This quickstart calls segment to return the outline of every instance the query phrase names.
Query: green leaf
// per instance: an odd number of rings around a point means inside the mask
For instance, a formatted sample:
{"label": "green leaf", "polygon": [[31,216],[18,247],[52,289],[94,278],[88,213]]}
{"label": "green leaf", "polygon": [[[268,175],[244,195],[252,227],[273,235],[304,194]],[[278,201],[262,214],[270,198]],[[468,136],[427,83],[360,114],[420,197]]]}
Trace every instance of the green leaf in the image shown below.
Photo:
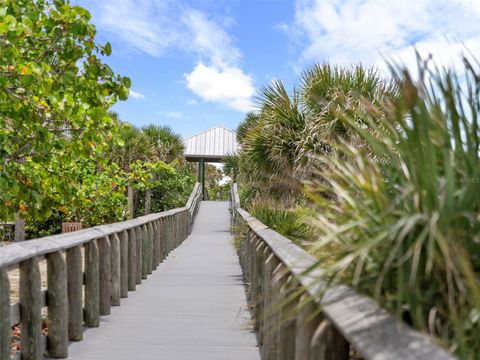
{"label": "green leaf", "polygon": [[104,47],[105,48],[103,48],[106,55],[109,56],[111,55],[112,49],[111,44],[108,42],[107,42]]}
{"label": "green leaf", "polygon": [[122,77],[122,81],[125,87],[126,86],[128,88],[132,87],[131,86],[131,79],[128,77]]}

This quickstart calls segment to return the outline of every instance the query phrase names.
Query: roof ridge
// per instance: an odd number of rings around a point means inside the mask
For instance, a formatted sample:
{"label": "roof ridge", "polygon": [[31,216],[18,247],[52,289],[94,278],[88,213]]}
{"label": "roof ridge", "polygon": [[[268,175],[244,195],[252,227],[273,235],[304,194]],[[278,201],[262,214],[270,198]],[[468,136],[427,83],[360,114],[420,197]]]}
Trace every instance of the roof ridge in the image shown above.
{"label": "roof ridge", "polygon": [[221,125],[217,125],[213,127],[203,131],[197,134],[196,134],[184,139],[184,141],[188,141],[187,140],[205,133],[213,130],[217,128],[221,128],[225,130],[233,133],[236,134],[236,131],[233,130],[225,127],[226,126]]}

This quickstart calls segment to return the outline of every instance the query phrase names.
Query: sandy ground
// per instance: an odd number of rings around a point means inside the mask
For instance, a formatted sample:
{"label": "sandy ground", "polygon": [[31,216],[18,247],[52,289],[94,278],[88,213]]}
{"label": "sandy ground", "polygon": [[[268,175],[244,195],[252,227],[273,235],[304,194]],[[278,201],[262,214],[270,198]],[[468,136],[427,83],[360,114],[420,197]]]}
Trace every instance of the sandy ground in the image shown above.
{"label": "sandy ground", "polygon": [[[19,294],[20,276],[20,272],[18,266],[8,271],[8,275],[10,284],[10,303],[13,304],[19,302]],[[39,263],[41,279],[41,289],[44,290],[47,288],[47,263],[46,259],[42,259]],[[82,249],[82,259],[84,256],[83,247]],[[10,246],[6,244],[2,246]]]}
{"label": "sandy ground", "polygon": [[[18,266],[8,271],[8,276],[10,284],[10,304],[15,304],[19,302],[20,273]],[[13,327],[12,326],[11,349],[11,356],[15,355],[20,349],[20,326],[18,325]],[[41,290],[45,290],[47,287],[47,260],[44,258],[40,260],[39,264],[41,279]],[[42,310],[42,316],[45,320],[48,314],[48,310],[45,306]],[[46,323],[43,323],[42,328],[42,333],[44,336],[47,332]],[[10,245],[5,243],[1,246],[8,246]],[[82,250],[82,258],[83,256],[83,248]]]}
{"label": "sandy ground", "polygon": [[[10,300],[11,304],[16,304],[19,300],[19,294],[20,276],[20,272],[18,268],[17,269],[13,269],[8,272],[8,275],[10,283]],[[46,258],[40,261],[41,284],[42,290],[46,289],[47,285],[47,265]]]}

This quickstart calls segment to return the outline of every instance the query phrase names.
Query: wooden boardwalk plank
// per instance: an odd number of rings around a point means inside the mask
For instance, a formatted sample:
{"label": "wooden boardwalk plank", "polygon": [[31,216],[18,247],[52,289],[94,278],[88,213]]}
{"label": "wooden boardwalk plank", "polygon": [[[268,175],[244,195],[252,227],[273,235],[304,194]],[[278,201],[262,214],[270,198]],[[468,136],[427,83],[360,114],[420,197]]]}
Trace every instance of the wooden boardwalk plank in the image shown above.
{"label": "wooden boardwalk plank", "polygon": [[170,254],[166,260],[134,292],[130,292],[128,298],[121,300],[121,306],[113,308],[111,315],[102,317],[100,327],[85,330],[83,342],[72,343],[69,348],[69,359],[78,360],[114,359],[119,360],[150,360],[154,359],[177,360],[201,360],[230,359],[241,360],[260,359],[255,337],[247,307],[241,272],[229,230],[228,202],[212,202],[204,201],[201,205],[192,233],[184,243]]}

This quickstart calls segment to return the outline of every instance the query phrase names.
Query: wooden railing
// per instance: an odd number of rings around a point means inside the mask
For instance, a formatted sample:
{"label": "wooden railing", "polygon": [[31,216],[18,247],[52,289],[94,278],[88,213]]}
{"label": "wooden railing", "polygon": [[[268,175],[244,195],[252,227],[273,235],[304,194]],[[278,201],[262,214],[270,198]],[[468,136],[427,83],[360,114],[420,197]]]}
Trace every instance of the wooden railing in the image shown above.
{"label": "wooden railing", "polygon": [[263,359],[307,360],[318,359],[347,359],[352,358],[376,359],[422,359],[443,360],[455,358],[438,346],[427,336],[415,331],[380,307],[371,298],[357,294],[353,289],[343,285],[327,288],[319,279],[322,271],[315,267],[316,261],[312,256],[286,238],[274,231],[240,208],[236,185],[233,185],[231,196],[231,206],[236,235],[241,237],[239,256],[248,288],[249,304],[254,317]]}
{"label": "wooden railing", "polygon": [[[90,228],[70,233],[51,236],[6,246],[0,248],[0,360],[10,359],[11,326],[20,324],[22,360],[41,359],[45,352],[52,358],[64,358],[68,356],[68,342],[82,340],[83,327],[99,327],[100,315],[109,315],[111,306],[120,306],[120,298],[126,298],[129,291],[135,291],[137,285],[157,268],[166,256],[188,236],[201,198],[201,186],[197,183],[185,207],[144,216],[123,222]],[[7,272],[18,265],[20,272],[20,300],[18,304],[10,305],[10,286]],[[45,256],[47,263],[47,290],[42,292],[39,263]],[[45,305],[48,309],[47,316],[48,334],[42,337],[42,309]],[[19,354],[13,358],[21,358]]]}

